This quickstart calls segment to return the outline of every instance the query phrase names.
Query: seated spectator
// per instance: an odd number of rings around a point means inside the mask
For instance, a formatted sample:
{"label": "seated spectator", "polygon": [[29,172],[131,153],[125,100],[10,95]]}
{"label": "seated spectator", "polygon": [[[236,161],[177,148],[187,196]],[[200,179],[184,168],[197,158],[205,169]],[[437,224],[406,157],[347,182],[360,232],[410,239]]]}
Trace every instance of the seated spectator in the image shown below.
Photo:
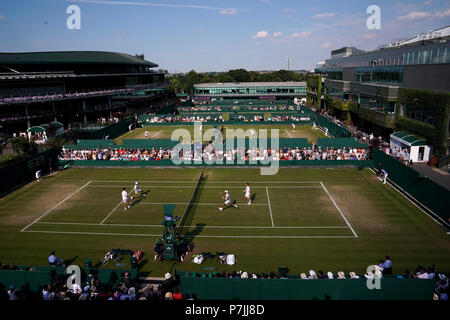
{"label": "seated spectator", "polygon": [[60,266],[65,267],[64,263],[63,265],[63,260],[57,257],[56,258],[55,251],[52,251],[49,257],[48,258],[49,264],[52,266]]}
{"label": "seated spectator", "polygon": [[154,260],[157,260],[158,258],[162,253],[163,249],[163,244],[161,240],[162,239],[158,239],[156,244],[155,245],[154,249],[155,257],[154,255]]}
{"label": "seated spectator", "polygon": [[384,262],[381,265],[381,266],[383,269],[382,273],[385,274],[392,274],[392,263],[389,256],[387,255],[386,254]]}

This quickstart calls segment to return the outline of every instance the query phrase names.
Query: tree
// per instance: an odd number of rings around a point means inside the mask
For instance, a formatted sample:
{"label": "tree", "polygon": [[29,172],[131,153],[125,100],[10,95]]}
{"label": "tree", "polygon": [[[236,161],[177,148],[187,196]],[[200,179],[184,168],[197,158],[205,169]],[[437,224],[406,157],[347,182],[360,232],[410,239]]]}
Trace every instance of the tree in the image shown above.
{"label": "tree", "polygon": [[236,80],[228,73],[220,73],[217,77],[217,81],[222,83],[229,82],[236,82]]}
{"label": "tree", "polygon": [[11,137],[10,142],[14,151],[19,154],[27,154],[31,155],[36,153],[37,151],[37,145],[33,142],[29,142],[27,138],[21,137],[15,137],[17,138],[12,138]]}
{"label": "tree", "polygon": [[183,85],[180,81],[180,80],[176,78],[172,78],[170,81],[170,83],[168,89],[169,93],[174,94],[175,94],[179,93],[183,91]]}
{"label": "tree", "polygon": [[228,74],[233,77],[236,81],[237,82],[249,82],[251,81],[251,77],[249,72],[247,70],[243,69],[237,69],[233,70],[229,70]]}

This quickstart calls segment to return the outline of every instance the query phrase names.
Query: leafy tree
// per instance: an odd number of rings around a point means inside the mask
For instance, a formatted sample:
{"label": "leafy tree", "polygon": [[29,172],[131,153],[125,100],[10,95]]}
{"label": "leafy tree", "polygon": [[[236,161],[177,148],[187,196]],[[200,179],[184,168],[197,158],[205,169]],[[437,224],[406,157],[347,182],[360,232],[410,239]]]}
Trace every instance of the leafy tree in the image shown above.
{"label": "leafy tree", "polygon": [[227,82],[236,82],[236,79],[232,77],[229,73],[220,73],[217,77],[217,81],[222,83]]}
{"label": "leafy tree", "polygon": [[251,78],[250,74],[247,70],[243,69],[237,69],[233,70],[229,70],[228,73],[231,76],[238,82],[250,82]]}
{"label": "leafy tree", "polygon": [[169,93],[174,94],[179,93],[183,91],[183,85],[178,78],[172,78],[170,81],[170,83],[168,89]]}
{"label": "leafy tree", "polygon": [[21,137],[15,137],[17,138],[12,138],[11,137],[10,142],[14,151],[19,154],[27,154],[31,155],[37,153],[37,145],[33,142],[29,142],[27,138]]}

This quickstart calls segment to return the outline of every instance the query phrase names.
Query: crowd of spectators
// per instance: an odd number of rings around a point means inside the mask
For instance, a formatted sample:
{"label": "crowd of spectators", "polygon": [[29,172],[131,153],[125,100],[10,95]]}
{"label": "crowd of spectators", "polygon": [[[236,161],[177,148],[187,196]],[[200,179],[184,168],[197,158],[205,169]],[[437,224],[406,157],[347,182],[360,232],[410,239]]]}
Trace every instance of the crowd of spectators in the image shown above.
{"label": "crowd of spectators", "polygon": [[141,124],[164,123],[186,123],[190,122],[191,123],[196,121],[207,122],[220,122],[224,121],[222,115],[213,116],[207,115],[201,116],[195,115],[197,116],[184,116],[180,115],[176,116],[170,115],[165,116],[157,115],[147,115],[144,121],[140,120],[137,122]]}
{"label": "crowd of spectators", "polygon": [[407,165],[408,164],[413,162],[410,162],[410,156],[409,151],[405,148],[406,149],[401,149],[396,147],[390,150],[390,155],[400,162],[401,162]]}
{"label": "crowd of spectators", "polygon": [[[163,281],[158,284],[151,284],[143,283],[137,278],[132,278],[127,271],[119,279],[116,272],[111,273],[110,281],[103,283],[99,280],[97,269],[91,269],[87,275],[83,277],[81,285],[74,284],[70,290],[67,286],[67,274],[59,273],[54,270],[50,270],[48,283],[40,287],[37,292],[30,289],[28,285],[17,288],[10,284],[8,288],[0,284],[0,300],[27,300],[40,301],[63,300],[75,301],[80,300],[93,300],[97,301],[118,300],[195,300],[195,295],[182,294],[178,282],[170,273],[166,273]],[[448,275],[437,271],[435,265],[431,264],[427,267],[420,265],[413,271],[407,270],[402,274],[393,274],[393,265],[390,257],[388,256],[374,265],[374,269],[363,274],[351,271],[346,274],[343,270],[336,273],[312,270],[298,274],[289,273],[289,268],[279,268],[278,272],[254,273],[243,271],[236,271],[210,272],[209,276],[214,278],[247,279],[354,279],[393,277],[400,279],[435,279],[435,284],[433,300],[447,300],[450,288]],[[4,265],[0,263],[0,270],[18,270],[17,266]],[[33,272],[33,266],[28,271]]]}
{"label": "crowd of spectators", "polygon": [[224,160],[230,161],[237,160],[241,161],[300,160],[368,160],[368,154],[366,149],[358,148],[292,148],[281,148],[276,151],[269,148],[235,148],[231,150],[215,150],[213,145],[208,145],[200,152],[192,148],[188,150],[184,149],[176,150],[168,148],[136,149],[114,148],[108,148],[89,149],[73,150],[62,147],[62,152],[57,159],[62,160],[97,160],[130,161],[173,160],[174,152],[178,152],[178,157],[183,160],[207,161]]}

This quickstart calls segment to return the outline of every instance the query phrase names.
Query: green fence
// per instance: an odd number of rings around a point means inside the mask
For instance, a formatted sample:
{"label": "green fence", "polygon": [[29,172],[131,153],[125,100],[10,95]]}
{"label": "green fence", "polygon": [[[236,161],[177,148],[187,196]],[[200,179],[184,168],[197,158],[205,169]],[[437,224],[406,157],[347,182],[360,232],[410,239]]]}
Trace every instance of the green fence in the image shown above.
{"label": "green fence", "polygon": [[[50,283],[50,274],[52,270],[59,274],[66,274],[66,268],[60,267],[42,267],[44,266],[34,267],[19,266],[17,270],[0,270],[0,284],[3,284],[7,288],[12,285],[17,289],[20,289],[23,285],[29,288],[33,291],[37,291],[43,286]],[[128,270],[122,269],[110,269],[80,268],[81,272],[81,280],[84,281],[91,270],[95,270],[98,278],[101,283],[114,286],[123,278],[125,272],[129,272],[131,278],[137,278],[137,269],[132,269]],[[33,268],[33,271],[28,271],[32,268]]]}
{"label": "green fence", "polygon": [[167,148],[172,148],[180,142],[176,141],[172,141],[169,139],[126,139],[122,141],[122,145],[121,146],[117,145],[114,147],[122,147],[128,149],[136,149]]}
{"label": "green fence", "polygon": [[0,168],[0,175],[1,179],[0,188],[0,195],[20,185],[29,181],[35,177],[35,172],[40,168],[44,174],[49,168],[49,162],[51,161],[54,165],[61,150],[61,148],[52,148],[52,149],[45,151],[27,159],[22,160],[5,167]]}
{"label": "green fence", "polygon": [[375,165],[374,168],[378,168],[379,164],[388,172],[388,179],[424,206],[433,212],[436,218],[448,227],[450,227],[449,219],[450,217],[450,191],[425,177],[411,168],[403,164],[380,150],[376,149],[374,153],[373,161]]}
{"label": "green fence", "polygon": [[326,138],[318,138],[317,141],[317,146],[323,148],[327,148],[325,147],[332,148],[367,148],[367,144],[363,144],[358,142],[356,138],[336,138],[332,139]]}
{"label": "green fence", "polygon": [[366,278],[354,279],[309,279],[305,280],[299,279],[239,279],[203,277],[192,277],[192,273],[177,271],[180,281],[181,290],[183,294],[196,295],[198,299],[219,300],[432,300],[434,291],[435,280],[415,279],[382,278],[380,282],[380,289],[368,289]]}
{"label": "green fence", "polygon": [[349,131],[342,127],[332,122],[326,118],[319,114],[317,116],[317,123],[320,127],[329,129],[328,130],[328,134],[332,135],[333,137],[338,138],[351,137],[351,133]]}
{"label": "green fence", "polygon": [[110,125],[104,127],[104,128],[90,132],[85,130],[83,131],[82,129],[83,134],[83,138],[88,139],[103,139],[106,137],[104,136],[109,136],[109,139],[114,139],[120,136],[128,131],[129,129],[128,127],[132,120],[132,118],[128,118],[130,119],[125,119],[120,121],[117,123]]}

